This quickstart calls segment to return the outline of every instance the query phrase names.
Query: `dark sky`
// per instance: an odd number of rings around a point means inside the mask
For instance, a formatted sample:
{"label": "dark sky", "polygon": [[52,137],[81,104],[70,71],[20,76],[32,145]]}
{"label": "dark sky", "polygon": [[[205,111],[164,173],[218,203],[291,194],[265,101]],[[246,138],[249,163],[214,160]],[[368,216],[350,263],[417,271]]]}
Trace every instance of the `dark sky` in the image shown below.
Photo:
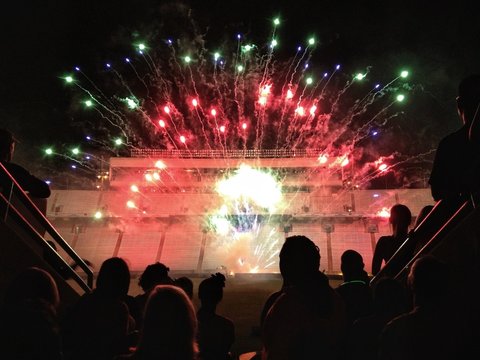
{"label": "dark sky", "polygon": [[[352,69],[372,65],[391,74],[406,63],[412,68],[415,82],[421,84],[439,108],[434,114],[437,125],[431,135],[436,139],[455,129],[458,125],[453,101],[458,81],[467,74],[480,71],[480,27],[474,2],[460,1],[445,1],[440,5],[425,1],[313,1],[295,0],[287,1],[237,0],[231,1],[201,0],[183,2],[192,8],[192,14],[202,28],[208,29],[208,35],[212,42],[222,33],[249,32],[253,38],[265,39],[269,36],[271,19],[277,15],[282,18],[280,33],[284,43],[293,47],[312,33],[322,41],[317,53],[320,61],[327,63],[341,62]],[[140,0],[136,1],[90,0],[79,1],[67,0],[51,0],[47,1],[19,0],[3,4],[0,17],[2,53],[0,57],[0,123],[14,131],[22,141],[22,146],[36,149],[56,141],[65,142],[79,135],[70,132],[68,108],[71,98],[59,77],[75,65],[90,66],[99,61],[119,28],[138,28],[161,15],[160,10],[169,1]],[[427,106],[423,109],[426,118],[432,117]]]}

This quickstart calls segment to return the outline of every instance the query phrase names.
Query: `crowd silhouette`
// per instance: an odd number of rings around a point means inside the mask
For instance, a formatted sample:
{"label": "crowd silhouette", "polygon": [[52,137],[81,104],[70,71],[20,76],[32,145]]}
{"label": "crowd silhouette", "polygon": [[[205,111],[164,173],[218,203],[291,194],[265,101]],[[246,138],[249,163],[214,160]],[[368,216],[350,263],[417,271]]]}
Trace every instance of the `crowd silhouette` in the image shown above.
{"label": "crowd silhouette", "polygon": [[[380,237],[374,250],[370,275],[366,270],[362,254],[352,249],[345,250],[340,258],[342,282],[333,288],[330,278],[320,270],[321,258],[320,249],[313,240],[301,234],[286,237],[279,254],[279,265],[282,278],[282,287],[267,297],[259,315],[261,347],[252,352],[250,358],[266,360],[294,360],[328,359],[334,360],[449,359],[478,358],[478,327],[467,334],[453,307],[455,295],[451,267],[433,254],[423,254],[415,258],[408,267],[408,275],[405,280],[388,271],[390,261],[404,244],[408,244],[406,252],[401,254],[407,263],[423,244],[416,242],[413,232],[434,209],[434,205],[425,205],[411,229],[412,213],[406,204],[396,204],[391,208],[390,219],[393,234]],[[242,355],[231,352],[236,338],[234,321],[218,312],[227,283],[227,277],[218,272],[200,281],[197,293],[199,304],[197,309],[194,302],[194,282],[188,277],[171,278],[168,265],[158,262],[148,265],[140,276],[138,283],[143,292],[134,298],[129,292],[132,275],[126,260],[120,257],[112,257],[103,262],[98,272],[94,290],[81,296],[77,302],[59,311],[62,302],[56,281],[50,271],[57,271],[60,280],[63,274],[51,264],[49,268],[30,267],[17,274],[6,290],[0,306],[0,340],[2,359],[98,360],[145,359],[178,360],[236,360]],[[460,130],[440,143],[430,180],[433,199],[440,200],[469,195],[479,187],[479,127],[477,118],[480,104],[480,74],[465,78],[459,86],[458,111],[464,124]],[[473,162],[452,164],[469,155]],[[478,284],[470,284],[472,295],[478,292]],[[478,310],[470,323],[478,326]],[[372,284],[371,278],[380,275],[380,279]],[[48,186],[43,195],[49,196]]]}

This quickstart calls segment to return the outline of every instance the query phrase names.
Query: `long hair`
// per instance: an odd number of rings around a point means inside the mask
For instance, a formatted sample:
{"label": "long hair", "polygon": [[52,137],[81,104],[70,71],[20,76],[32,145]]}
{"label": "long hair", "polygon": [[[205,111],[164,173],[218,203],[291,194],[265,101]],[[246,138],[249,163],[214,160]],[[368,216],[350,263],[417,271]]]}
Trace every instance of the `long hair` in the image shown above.
{"label": "long hair", "polygon": [[96,286],[96,291],[105,296],[116,298],[122,298],[128,294],[130,283],[130,271],[128,265],[124,259],[117,257],[113,257],[104,261],[102,264],[97,277]]}
{"label": "long hair", "polygon": [[195,359],[198,352],[196,340],[197,325],[197,321],[193,304],[183,290],[171,285],[157,285],[151,292],[147,301],[144,316],[144,320],[137,349],[135,353],[139,359],[186,360],[191,360]]}

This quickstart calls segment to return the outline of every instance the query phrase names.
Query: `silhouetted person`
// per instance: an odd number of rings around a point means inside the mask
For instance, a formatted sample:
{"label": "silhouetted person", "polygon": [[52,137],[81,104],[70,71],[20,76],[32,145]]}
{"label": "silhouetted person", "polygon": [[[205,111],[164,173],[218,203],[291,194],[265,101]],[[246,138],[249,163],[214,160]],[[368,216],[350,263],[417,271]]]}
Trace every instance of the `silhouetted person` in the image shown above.
{"label": "silhouetted person", "polygon": [[140,276],[138,283],[143,290],[143,294],[140,294],[135,297],[135,301],[139,310],[139,313],[136,317],[136,323],[137,329],[140,329],[142,324],[142,314],[147,300],[149,295],[150,291],[154,289],[156,285],[173,285],[174,281],[168,274],[170,270],[165,264],[158,262],[146,266],[143,272]]}
{"label": "silhouetted person", "polygon": [[458,113],[464,125],[458,130],[448,135],[441,140],[437,149],[429,181],[431,189],[432,196],[436,201],[449,198],[467,197],[472,192],[477,192],[480,188],[480,125],[479,121],[480,93],[480,74],[474,74],[463,79],[458,86],[457,107]]}
{"label": "silhouetted person", "polygon": [[369,278],[367,273],[364,269],[364,263],[361,254],[354,250],[349,249],[344,252],[341,257],[341,269],[344,282],[335,289],[340,295],[344,301],[346,307],[348,326],[350,327],[357,318],[371,314],[372,308],[372,296],[369,284]]}
{"label": "silhouetted person", "polygon": [[448,266],[431,255],[426,255],[415,260],[408,276],[408,283],[413,294],[414,310],[395,318],[386,325],[381,335],[379,353],[379,359],[383,360],[390,359],[460,359],[465,358],[459,337],[459,332],[454,320],[455,311],[448,306],[448,295],[451,289],[450,284],[451,280]]}
{"label": "silhouetted person", "polygon": [[[17,141],[11,132],[5,129],[0,129],[0,162],[20,186],[27,194],[41,213],[46,217],[47,203],[47,199],[51,194],[50,186],[44,181],[31,174],[28,170],[12,161],[14,155],[15,145]],[[16,208],[19,204],[11,196],[11,181],[5,176],[0,175],[0,191],[10,202],[11,200]],[[43,237],[45,233],[45,228],[33,217],[27,212],[22,211],[24,205],[20,205],[19,210],[38,232]]]}
{"label": "silhouetted person", "polygon": [[83,295],[75,306],[71,308],[64,322],[65,350],[68,359],[111,359],[113,356],[127,352],[129,347],[129,337],[135,326],[134,320],[125,301],[127,297],[130,283],[130,272],[127,264],[122,258],[115,257],[107,259],[103,262],[97,277],[96,286],[92,293]]}
{"label": "silhouetted person", "polygon": [[185,291],[185,292],[191,301],[193,298],[193,287],[194,289],[193,281],[189,278],[185,276],[184,276],[177,278],[174,280],[174,284]]}
{"label": "silhouetted person", "polygon": [[0,312],[0,358],[5,359],[19,359],[23,360],[46,359],[59,360],[63,359],[63,355],[60,329],[57,317],[57,311],[60,300],[57,286],[53,278],[47,271],[34,267],[30,267],[18,274],[8,286]]}
{"label": "silhouetted person", "polygon": [[[13,154],[14,156],[15,145],[17,141],[11,132],[5,129],[0,129],[0,161],[2,164],[23,189],[26,192],[33,198],[47,198],[50,196],[51,192],[48,184],[44,181],[31,174],[28,170],[21,166],[12,162]],[[3,192],[8,192],[8,186],[3,179],[0,184],[4,187]]]}
{"label": "silhouetted person", "polygon": [[200,354],[200,359],[205,360],[221,360],[232,359],[230,352],[232,346],[235,339],[235,330],[233,322],[229,319],[216,313],[216,308],[223,298],[223,289],[225,286],[225,277],[222,273],[217,273],[202,281],[199,286],[198,295],[201,305],[197,312],[198,326],[198,343]]}
{"label": "silhouetted person", "polygon": [[175,286],[169,285],[158,285],[151,290],[145,307],[144,322],[141,331],[138,345],[132,354],[117,357],[116,359],[124,359],[147,360],[157,359],[166,360],[196,360],[198,351],[196,341],[197,321],[193,304],[187,296],[184,291]]}
{"label": "silhouetted person", "polygon": [[373,314],[357,319],[353,324],[348,335],[346,359],[351,360],[372,360],[377,358],[379,343],[379,337],[385,325],[394,318],[404,313],[408,310],[408,305],[406,289],[400,282],[392,278],[385,277],[380,279],[373,289]]}
{"label": "silhouetted person", "polygon": [[393,255],[405,241],[407,239],[412,218],[411,211],[406,205],[401,204],[397,204],[391,207],[389,221],[392,227],[393,232],[392,235],[386,236],[381,236],[376,244],[372,260],[372,274],[376,276],[382,267],[382,265],[387,263]]}
{"label": "silhouetted person", "polygon": [[263,359],[269,360],[284,359],[335,359],[338,355],[338,347],[345,330],[346,318],[344,304],[341,298],[330,286],[327,277],[319,271],[320,261],[319,249],[311,240],[304,236],[290,236],[285,241],[280,252],[280,271],[287,286],[268,311],[263,324],[262,332],[263,350]]}

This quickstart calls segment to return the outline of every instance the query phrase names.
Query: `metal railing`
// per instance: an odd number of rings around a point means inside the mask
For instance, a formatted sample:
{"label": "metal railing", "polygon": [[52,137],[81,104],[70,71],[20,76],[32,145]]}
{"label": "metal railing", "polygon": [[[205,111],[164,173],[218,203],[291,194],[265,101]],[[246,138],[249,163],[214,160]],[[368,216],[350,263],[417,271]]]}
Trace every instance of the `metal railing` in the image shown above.
{"label": "metal railing", "polygon": [[[50,258],[62,265],[72,279],[86,292],[90,292],[93,286],[93,272],[88,266],[61,236],[58,232],[11,175],[4,166],[0,162],[0,202],[2,213],[2,220],[6,223],[11,220],[18,226],[25,231],[30,239],[40,246],[44,253],[48,253]],[[44,238],[26,217],[26,214],[18,210],[12,203],[14,199],[20,202],[28,212],[28,216],[34,219],[45,231],[53,240],[57,244],[70,256],[74,263],[84,271],[87,277],[86,283],[79,275],[59,254]]]}

